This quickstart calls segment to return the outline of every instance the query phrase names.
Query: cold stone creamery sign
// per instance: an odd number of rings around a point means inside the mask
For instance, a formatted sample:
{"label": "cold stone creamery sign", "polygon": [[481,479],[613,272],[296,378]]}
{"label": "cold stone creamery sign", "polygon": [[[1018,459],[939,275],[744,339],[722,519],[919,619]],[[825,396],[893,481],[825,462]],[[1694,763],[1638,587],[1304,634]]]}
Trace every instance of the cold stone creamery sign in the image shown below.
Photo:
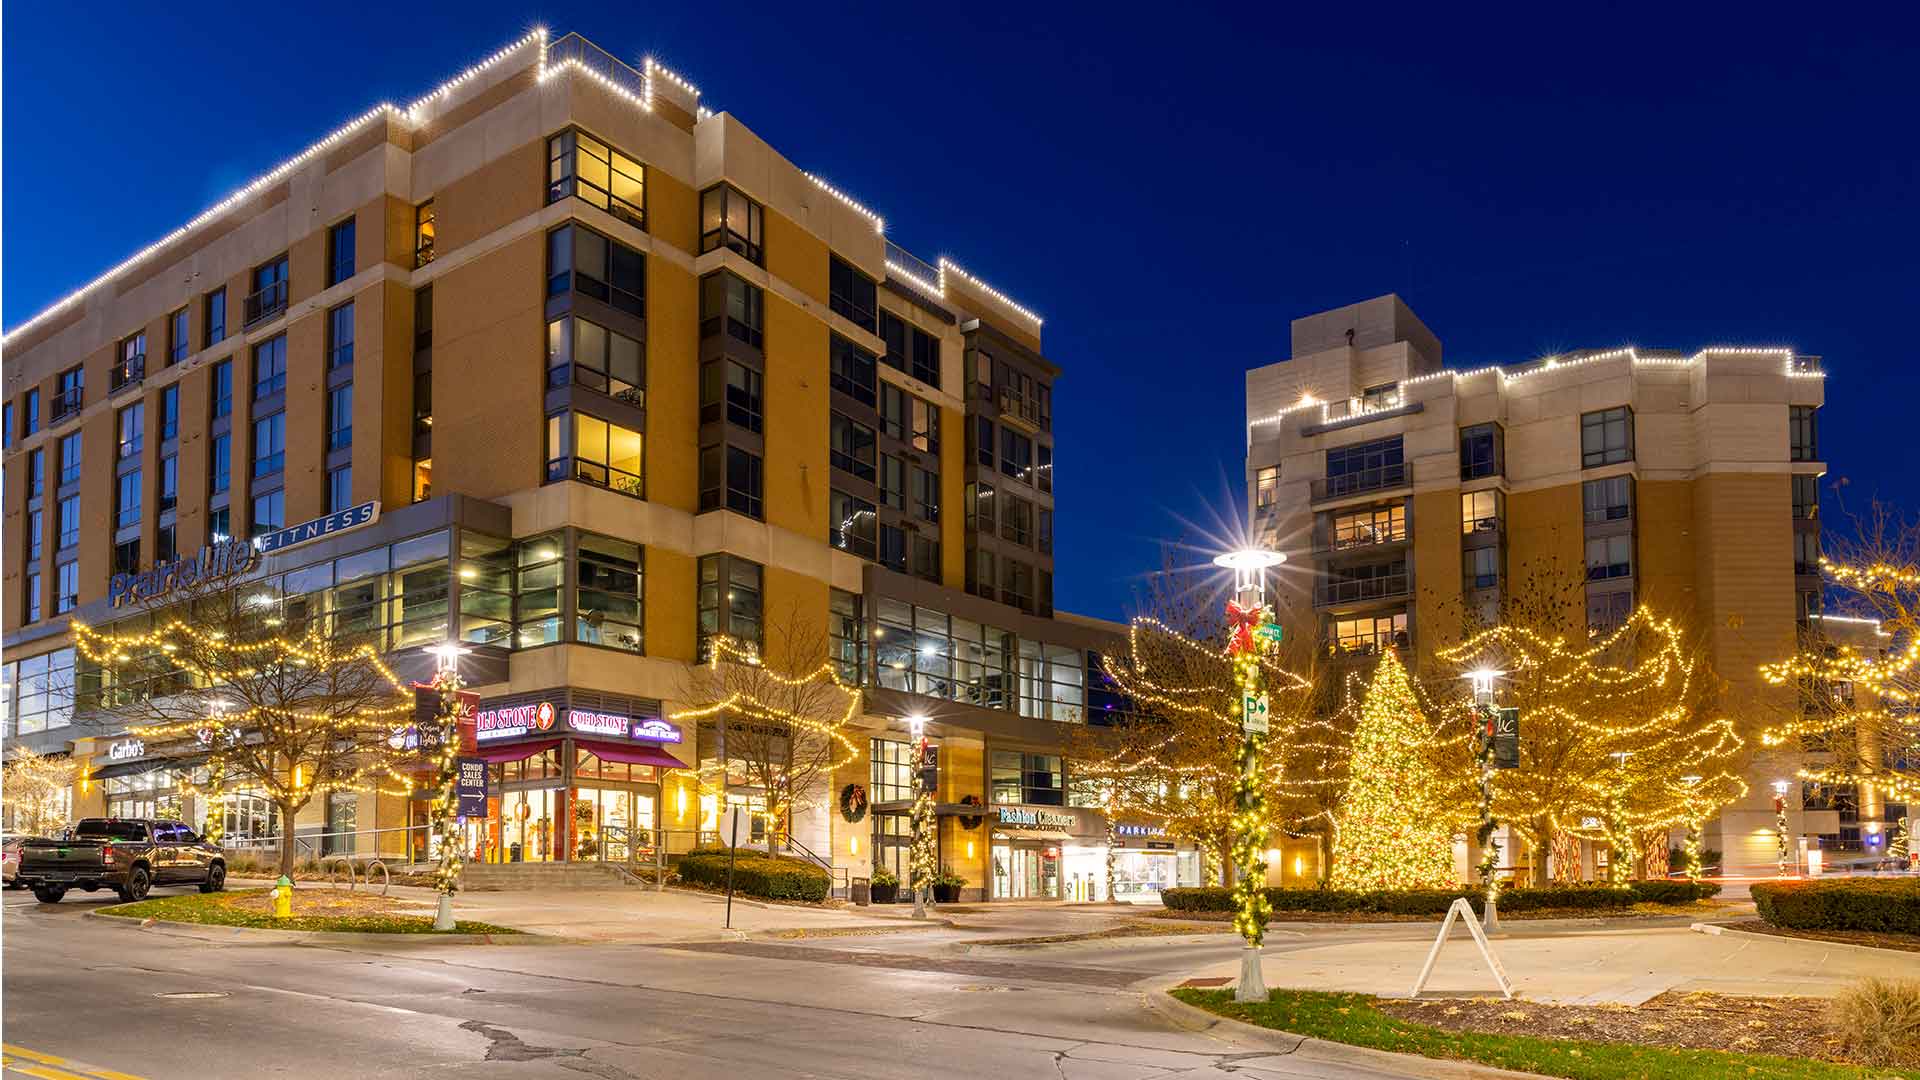
{"label": "cold stone creamery sign", "polygon": [[568,714],[568,725],[572,730],[593,734],[627,737],[629,718],[625,716],[582,709],[569,709]]}
{"label": "cold stone creamery sign", "polygon": [[554,727],[555,707],[549,702],[542,702],[483,709],[476,712],[475,723],[476,742],[485,743],[547,731]]}
{"label": "cold stone creamery sign", "polygon": [[244,540],[226,540],[205,547],[195,556],[160,565],[141,573],[118,573],[110,579],[108,599],[111,607],[118,608],[128,604],[149,601],[165,595],[171,591],[246,573],[257,565],[260,551]]}
{"label": "cold stone creamery sign", "polygon": [[1033,808],[1004,806],[998,809],[999,825],[1020,828],[1071,829],[1077,826],[1077,819],[1072,814]]}

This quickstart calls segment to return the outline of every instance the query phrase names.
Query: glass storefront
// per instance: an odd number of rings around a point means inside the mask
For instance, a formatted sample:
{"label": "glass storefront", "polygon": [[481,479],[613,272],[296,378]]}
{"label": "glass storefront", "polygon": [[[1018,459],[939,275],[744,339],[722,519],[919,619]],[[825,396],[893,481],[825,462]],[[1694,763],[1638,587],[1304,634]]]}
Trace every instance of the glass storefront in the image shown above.
{"label": "glass storefront", "polygon": [[991,849],[992,899],[1061,899],[1061,847],[1059,842],[1018,840],[996,835]]}

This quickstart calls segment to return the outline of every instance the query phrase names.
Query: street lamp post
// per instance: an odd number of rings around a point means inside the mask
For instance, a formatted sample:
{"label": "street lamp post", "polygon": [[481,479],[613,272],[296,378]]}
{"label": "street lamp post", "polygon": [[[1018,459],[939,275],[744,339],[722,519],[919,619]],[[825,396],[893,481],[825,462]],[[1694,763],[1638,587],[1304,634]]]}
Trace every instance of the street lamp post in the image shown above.
{"label": "street lamp post", "polygon": [[436,872],[437,906],[433,928],[437,931],[452,931],[456,926],[452,909],[452,895],[458,886],[461,864],[455,826],[458,803],[455,784],[456,758],[459,747],[458,724],[458,694],[461,687],[459,659],[471,651],[451,641],[425,650],[436,658],[434,685],[440,696],[436,717],[438,724],[436,774],[437,787],[432,808],[432,819],[438,843],[438,867]]}
{"label": "street lamp post", "polygon": [[1260,782],[1260,762],[1269,726],[1269,704],[1259,663],[1263,654],[1281,633],[1264,601],[1264,573],[1285,560],[1282,554],[1253,548],[1218,555],[1213,563],[1234,573],[1234,598],[1225,608],[1232,631],[1229,643],[1240,701],[1236,710],[1242,727],[1234,825],[1236,927],[1245,942],[1235,1000],[1239,1002],[1265,1002],[1268,998],[1261,965],[1261,949],[1269,906],[1265,893],[1265,850],[1267,831],[1264,800]]}
{"label": "street lamp post", "polygon": [[1482,856],[1478,868],[1484,893],[1484,927],[1489,933],[1498,929],[1498,871],[1497,844],[1494,838],[1499,823],[1493,818],[1493,784],[1496,766],[1494,753],[1496,717],[1495,680],[1503,673],[1486,668],[1479,668],[1467,674],[1473,692],[1475,709],[1479,718],[1474,746],[1479,775],[1481,822],[1476,835]]}
{"label": "street lamp post", "polygon": [[1776,819],[1776,831],[1778,844],[1777,867],[1778,877],[1788,877],[1790,853],[1788,834],[1789,825],[1786,808],[1786,796],[1789,789],[1789,781],[1779,778],[1772,783],[1773,796],[1772,803]]}
{"label": "street lamp post", "polygon": [[906,718],[915,749],[913,779],[914,800],[910,813],[911,844],[908,876],[913,899],[912,918],[926,919],[926,893],[933,870],[928,865],[926,846],[933,840],[928,831],[932,825],[934,794],[925,782],[925,769],[928,746],[926,734],[927,716],[917,713]]}

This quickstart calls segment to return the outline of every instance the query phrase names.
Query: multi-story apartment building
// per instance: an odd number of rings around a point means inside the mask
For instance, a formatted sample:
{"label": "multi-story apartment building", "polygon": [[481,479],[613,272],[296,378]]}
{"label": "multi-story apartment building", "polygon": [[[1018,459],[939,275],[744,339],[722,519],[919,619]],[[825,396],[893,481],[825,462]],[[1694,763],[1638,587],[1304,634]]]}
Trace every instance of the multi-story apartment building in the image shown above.
{"label": "multi-story apartment building", "polygon": [[[1105,825],[1069,803],[1059,731],[1106,707],[1088,674],[1114,628],[1053,612],[1053,381],[1037,316],[944,258],[929,265],[886,239],[881,217],[776,152],[733,115],[705,110],[693,85],[654,63],[635,70],[581,38],[535,32],[409,106],[374,109],[6,335],[5,620],[9,744],[74,754],[85,765],[76,813],[183,809],[178,765],[121,736],[67,624],[124,624],[167,602],[164,567],[238,539],[259,553],[238,583],[335,629],[380,640],[401,673],[422,672],[421,648],[452,639],[473,647],[465,678],[479,694],[480,753],[492,764],[489,814],[467,837],[475,860],[612,858],[661,830],[679,847],[753,792],[721,781],[713,740],[672,720],[708,636],[725,632],[787,665],[767,625],[788,620],[817,627],[846,676],[867,688],[860,753],[789,832],[846,879],[903,860],[911,769],[904,717],[924,713],[940,753],[940,858],[988,896],[1063,895],[1105,863]],[[357,853],[418,840],[425,805],[400,796],[341,794],[297,824]],[[1145,887],[1192,861],[1140,840],[1126,856]],[[238,791],[230,798],[228,836],[269,831],[272,809]]]}
{"label": "multi-story apartment building", "polygon": [[[1311,612],[1311,631],[1337,654],[1362,656],[1395,647],[1419,664],[1459,637],[1468,613],[1492,614],[1522,566],[1544,578],[1558,566],[1584,582],[1585,622],[1595,630],[1615,624],[1641,603],[1687,618],[1705,633],[1708,653],[1752,747],[1759,729],[1781,717],[1756,668],[1793,652],[1797,634],[1820,609],[1818,413],[1825,387],[1819,359],[1776,348],[1589,350],[1513,364],[1461,369],[1443,367],[1440,342],[1398,297],[1388,295],[1292,321],[1291,358],[1247,372],[1248,474],[1254,535],[1312,570],[1280,579],[1295,612]],[[1761,753],[1753,760],[1748,798],[1727,809],[1705,838],[1732,869],[1772,869],[1777,855],[1773,783],[1795,775],[1795,755]],[[1838,824],[1801,805],[1796,780],[1788,818],[1795,835],[1837,834]]]}

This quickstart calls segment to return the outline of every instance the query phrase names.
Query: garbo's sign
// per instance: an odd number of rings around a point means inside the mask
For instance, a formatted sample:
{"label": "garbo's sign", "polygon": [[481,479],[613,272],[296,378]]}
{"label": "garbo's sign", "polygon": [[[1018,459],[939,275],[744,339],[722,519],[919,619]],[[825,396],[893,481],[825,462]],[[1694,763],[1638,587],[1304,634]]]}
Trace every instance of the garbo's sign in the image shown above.
{"label": "garbo's sign", "polygon": [[144,742],[138,739],[127,739],[110,744],[107,753],[109,761],[117,762],[135,759],[145,756],[146,750]]}
{"label": "garbo's sign", "polygon": [[246,573],[258,563],[259,551],[246,540],[229,539],[204,547],[196,556],[180,559],[140,573],[118,573],[110,579],[108,599],[111,607],[118,608],[128,604],[154,600],[176,589]]}
{"label": "garbo's sign", "polygon": [[1077,825],[1077,819],[1070,814],[1053,811],[1021,807],[1003,806],[998,809],[998,824],[1018,827],[1067,829]]}

